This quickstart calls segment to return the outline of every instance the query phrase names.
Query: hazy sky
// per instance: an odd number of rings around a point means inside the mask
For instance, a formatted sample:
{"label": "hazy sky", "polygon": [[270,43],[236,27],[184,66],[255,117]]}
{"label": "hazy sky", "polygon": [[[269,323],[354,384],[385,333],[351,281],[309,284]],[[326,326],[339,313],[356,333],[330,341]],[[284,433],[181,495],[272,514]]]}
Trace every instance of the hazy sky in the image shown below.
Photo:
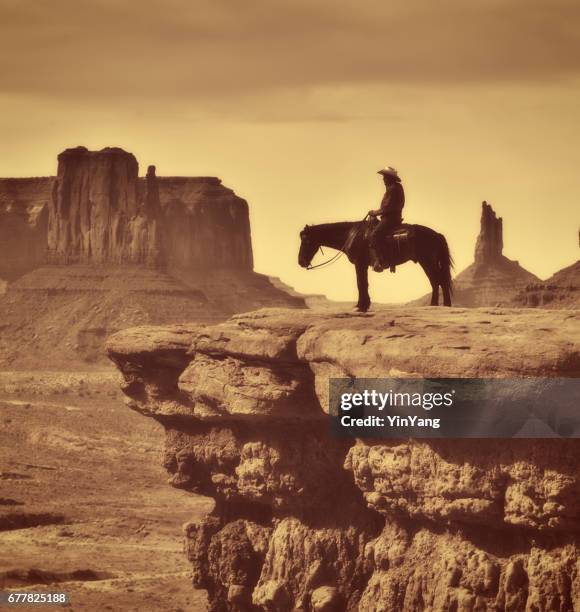
{"label": "hazy sky", "polygon": [[[405,220],[430,225],[447,236],[459,270],[472,261],[482,199],[487,199],[504,219],[504,253],[543,278],[578,259],[578,227],[580,223],[580,2],[576,0],[367,1],[321,0],[139,0],[0,0],[0,177],[55,174],[57,152],[80,143],[90,148],[118,145],[136,154],[142,169],[153,162],[161,175],[216,175],[250,203],[256,270],[278,276],[301,291],[320,292],[341,300],[354,297],[354,272],[346,261],[321,271],[306,272],[297,266],[298,233],[304,224],[362,218],[370,208],[377,208],[383,189],[375,170],[387,164],[398,168],[407,192]],[[380,301],[407,300],[427,291],[429,285],[418,267],[408,263],[395,274],[371,275],[371,296]]]}

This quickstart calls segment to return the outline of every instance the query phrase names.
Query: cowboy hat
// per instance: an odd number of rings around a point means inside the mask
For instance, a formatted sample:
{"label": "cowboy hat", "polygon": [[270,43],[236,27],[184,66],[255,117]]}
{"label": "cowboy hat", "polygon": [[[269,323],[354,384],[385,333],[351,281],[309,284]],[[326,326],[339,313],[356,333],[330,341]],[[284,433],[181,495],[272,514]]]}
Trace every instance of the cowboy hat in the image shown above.
{"label": "cowboy hat", "polygon": [[380,174],[384,176],[391,176],[395,178],[398,178],[398,174],[397,170],[392,167],[388,166],[378,171],[378,174]]}

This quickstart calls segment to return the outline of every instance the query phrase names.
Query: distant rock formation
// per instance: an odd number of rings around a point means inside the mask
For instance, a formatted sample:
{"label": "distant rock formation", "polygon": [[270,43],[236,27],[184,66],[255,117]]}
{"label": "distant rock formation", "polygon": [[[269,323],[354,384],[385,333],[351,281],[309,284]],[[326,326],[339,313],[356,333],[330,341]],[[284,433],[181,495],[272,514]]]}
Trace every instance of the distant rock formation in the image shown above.
{"label": "distant rock formation", "polygon": [[580,593],[580,440],[550,439],[438,439],[360,440],[331,437],[328,416],[328,377],[561,377],[580,377],[578,350],[580,314],[514,309],[392,309],[363,316],[307,311],[269,310],[241,315],[217,326],[142,327],[122,332],[108,340],[108,353],[124,376],[123,388],[130,407],[162,424],[166,431],[164,465],[170,473],[172,486],[215,498],[215,508],[205,519],[185,525],[185,550],[193,570],[193,586],[208,590],[210,610],[354,612],[403,610],[409,612],[456,610],[573,610]]}
{"label": "distant rock formation", "polygon": [[253,258],[248,204],[231,190],[223,186],[219,178],[211,177],[159,177],[157,181],[160,205],[163,212],[163,241],[165,249],[164,255],[167,268],[183,273],[220,268],[243,270],[253,270]]}
{"label": "distant rock formation", "polygon": [[484,201],[482,204],[482,211],[480,225],[480,233],[477,238],[474,257],[476,265],[488,265],[500,261],[503,256],[503,222],[502,218],[497,218],[496,214],[488,203]]}
{"label": "distant rock formation", "polygon": [[354,301],[348,302],[341,302],[329,299],[323,294],[306,294],[299,292],[293,287],[284,282],[278,277],[269,276],[269,281],[277,288],[290,295],[303,299],[308,307],[315,309],[328,308],[328,309],[340,307],[350,310],[354,307],[355,303]]}
{"label": "distant rock formation", "polygon": [[0,179],[0,278],[11,281],[44,263],[54,264],[141,265],[163,268],[180,276],[220,269],[252,271],[253,260],[248,203],[214,177],[157,177],[155,166],[149,166],[145,178],[138,178],[138,163],[133,155],[119,148],[106,148],[100,151],[90,151],[83,146],[64,150],[59,156],[57,176],[29,179]]}
{"label": "distant rock formation", "polygon": [[521,267],[518,261],[511,260],[503,255],[503,220],[497,217],[490,204],[484,201],[482,207],[480,230],[476,243],[474,258],[475,262],[459,274],[454,280],[454,305],[472,307],[505,305],[510,304],[514,295],[519,289],[527,284],[539,281],[538,277]]}
{"label": "distant rock formation", "polygon": [[149,166],[145,177],[139,179],[137,159],[130,153],[115,147],[93,152],[79,146],[59,154],[57,176],[38,179],[0,179],[0,280],[3,293],[0,303],[0,367],[45,367],[49,353],[51,367],[72,367],[72,353],[83,363],[107,363],[102,349],[105,336],[126,327],[147,323],[167,324],[186,321],[213,322],[222,320],[233,314],[266,306],[305,307],[304,300],[275,287],[266,276],[254,272],[248,204],[214,177],[156,177],[155,166]]}
{"label": "distant rock formation", "polygon": [[[159,208],[148,194],[142,200],[138,187],[138,164],[134,156],[118,148],[107,148],[100,151],[88,151],[84,146],[71,149],[67,149],[58,156],[58,169],[53,197],[49,207],[48,248],[48,262],[53,263],[109,263],[142,264],[155,265],[160,263],[160,243],[158,230]],[[147,181],[148,187],[154,182],[154,178]]]}
{"label": "distant rock formation", "polygon": [[573,309],[580,308],[580,260],[559,271],[546,280],[540,283],[532,283],[519,290],[512,300],[512,305],[524,307],[537,307],[555,309]]}
{"label": "distant rock formation", "polygon": [[42,177],[40,178],[14,178],[0,179],[0,279],[11,281],[39,266],[45,261],[46,253],[48,221],[48,209],[51,200],[54,181],[53,177]]}
{"label": "distant rock formation", "polygon": [[[454,281],[454,293],[452,301],[454,306],[470,307],[510,305],[516,293],[528,284],[541,282],[539,278],[519,265],[518,261],[511,260],[503,255],[503,223],[502,218],[498,218],[491,205],[484,201],[482,205],[480,232],[477,238],[476,243],[473,263],[455,277]],[[429,305],[430,294],[410,303],[414,305]]]}

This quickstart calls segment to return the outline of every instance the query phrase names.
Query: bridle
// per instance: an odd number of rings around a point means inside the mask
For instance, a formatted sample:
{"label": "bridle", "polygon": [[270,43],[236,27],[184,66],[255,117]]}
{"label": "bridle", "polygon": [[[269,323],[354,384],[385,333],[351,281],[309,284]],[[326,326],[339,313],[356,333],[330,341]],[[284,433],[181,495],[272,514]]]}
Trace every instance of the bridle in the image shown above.
{"label": "bridle", "polygon": [[[349,235],[342,246],[335,255],[328,260],[314,266],[310,265],[306,267],[306,270],[312,270],[328,266],[334,263],[344,255],[344,250],[349,242],[355,239],[359,232],[363,226],[362,224],[357,230],[356,234],[352,239]],[[324,256],[324,252],[321,244],[317,250],[314,254],[312,258],[320,251]],[[366,214],[362,221],[364,223],[370,215]]]}
{"label": "bridle", "polygon": [[[348,238],[342,247],[333,257],[326,261],[316,265],[311,265],[307,266],[306,270],[312,270],[330,265],[338,260],[344,253],[343,248],[345,248],[348,242]],[[319,250],[324,256],[324,252],[321,245],[317,250],[314,254],[313,259],[316,254]]]}

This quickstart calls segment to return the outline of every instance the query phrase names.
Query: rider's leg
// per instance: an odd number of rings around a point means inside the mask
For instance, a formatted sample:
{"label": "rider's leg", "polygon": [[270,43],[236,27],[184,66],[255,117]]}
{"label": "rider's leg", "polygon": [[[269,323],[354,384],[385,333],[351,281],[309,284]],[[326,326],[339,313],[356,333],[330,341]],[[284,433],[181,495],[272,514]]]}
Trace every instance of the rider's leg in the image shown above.
{"label": "rider's leg", "polygon": [[375,271],[379,272],[383,270],[384,268],[382,253],[384,246],[383,244],[385,236],[388,231],[390,223],[388,218],[383,217],[374,229],[371,235],[370,242],[370,246],[371,262]]}

